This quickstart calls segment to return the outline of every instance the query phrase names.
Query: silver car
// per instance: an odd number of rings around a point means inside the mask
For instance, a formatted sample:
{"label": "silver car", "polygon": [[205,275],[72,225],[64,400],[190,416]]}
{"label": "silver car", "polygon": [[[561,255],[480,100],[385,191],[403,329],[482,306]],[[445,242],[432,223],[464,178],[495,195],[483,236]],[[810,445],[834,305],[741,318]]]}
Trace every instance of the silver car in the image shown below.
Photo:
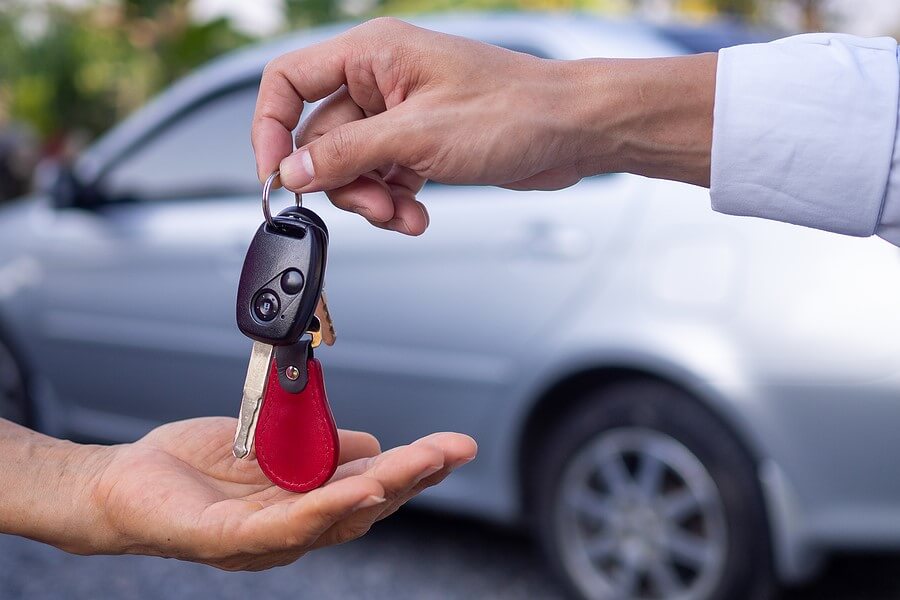
{"label": "silver car", "polygon": [[[315,194],[304,201],[326,219],[332,235],[326,287],[339,334],[338,345],[320,351],[338,424],[373,431],[388,447],[436,430],[462,430],[480,441],[480,458],[421,499],[422,506],[531,527],[550,563],[573,594],[587,598],[764,598],[774,581],[795,582],[813,575],[828,550],[900,546],[900,315],[900,251],[878,239],[858,240],[772,223],[712,214],[703,189],[622,174],[592,177],[563,192],[518,193],[500,189],[430,185],[420,194],[431,210],[431,229],[417,240],[378,230]],[[321,29],[230,55],[178,83],[91,147],[51,190],[5,207],[0,214],[0,364],[3,412],[55,435],[115,441],[134,439],[161,422],[202,415],[235,415],[250,344],[234,326],[235,291],[243,254],[260,219],[258,183],[247,135],[261,70],[274,56],[335,34],[337,29]],[[625,22],[606,22],[583,16],[509,14],[434,18],[424,25],[541,56],[557,58],[671,55],[738,38]]]}

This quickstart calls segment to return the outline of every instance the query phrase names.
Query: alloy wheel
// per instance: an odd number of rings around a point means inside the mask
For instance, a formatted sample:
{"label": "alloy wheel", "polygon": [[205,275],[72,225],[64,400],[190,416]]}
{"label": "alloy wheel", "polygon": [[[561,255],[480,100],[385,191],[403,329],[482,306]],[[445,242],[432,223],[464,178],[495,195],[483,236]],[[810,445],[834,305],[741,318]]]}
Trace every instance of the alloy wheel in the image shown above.
{"label": "alloy wheel", "polygon": [[630,427],[607,430],[588,441],[573,457],[563,472],[555,509],[556,529],[563,565],[584,596],[591,599],[692,600],[708,598],[722,576],[727,550],[727,534],[722,501],[713,479],[698,458],[675,438],[651,429]]}

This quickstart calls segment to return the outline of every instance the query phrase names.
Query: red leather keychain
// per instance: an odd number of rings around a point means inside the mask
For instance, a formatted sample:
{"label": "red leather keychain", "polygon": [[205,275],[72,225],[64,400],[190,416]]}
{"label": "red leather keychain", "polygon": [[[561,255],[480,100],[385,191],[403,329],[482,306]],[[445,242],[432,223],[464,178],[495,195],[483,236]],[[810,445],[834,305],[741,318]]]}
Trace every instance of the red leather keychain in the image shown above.
{"label": "red leather keychain", "polygon": [[278,175],[277,171],[269,176],[263,188],[262,205],[265,222],[258,228],[247,251],[239,281],[236,308],[237,327],[254,342],[244,384],[233,449],[236,459],[250,459],[254,446],[258,464],[266,476],[279,487],[296,492],[306,492],[327,483],[336,470],[340,452],[338,435],[325,391],[321,364],[312,356],[312,349],[322,343],[333,345],[335,336],[323,289],[329,232],[322,219],[312,211],[303,207],[300,196],[296,194],[296,206],[283,210],[274,219],[270,213],[269,195]]}
{"label": "red leather keychain", "polygon": [[285,380],[285,365],[279,369],[277,356],[273,358],[255,433],[255,449],[259,466],[269,479],[278,486],[294,492],[306,492],[321,486],[331,478],[337,468],[340,449],[338,434],[326,395],[321,364],[311,356],[306,358],[305,383],[299,392],[286,389],[282,384]]}

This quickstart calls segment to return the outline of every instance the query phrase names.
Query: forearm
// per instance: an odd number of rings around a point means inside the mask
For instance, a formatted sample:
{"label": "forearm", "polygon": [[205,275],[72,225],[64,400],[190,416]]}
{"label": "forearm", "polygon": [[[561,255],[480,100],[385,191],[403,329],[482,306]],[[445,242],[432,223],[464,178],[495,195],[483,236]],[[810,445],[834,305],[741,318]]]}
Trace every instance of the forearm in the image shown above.
{"label": "forearm", "polygon": [[77,444],[52,438],[0,419],[0,532],[24,536],[50,544],[71,552],[82,553],[103,552],[104,530],[97,502],[93,495],[94,485],[108,458],[108,449],[98,446]]}
{"label": "forearm", "polygon": [[584,173],[627,172],[653,177],[676,180],[708,187],[709,183],[717,56],[713,53],[681,57],[645,59],[592,59],[565,63],[566,77],[581,84],[571,88],[572,114],[576,128],[580,128],[581,151],[584,161],[580,168]]}

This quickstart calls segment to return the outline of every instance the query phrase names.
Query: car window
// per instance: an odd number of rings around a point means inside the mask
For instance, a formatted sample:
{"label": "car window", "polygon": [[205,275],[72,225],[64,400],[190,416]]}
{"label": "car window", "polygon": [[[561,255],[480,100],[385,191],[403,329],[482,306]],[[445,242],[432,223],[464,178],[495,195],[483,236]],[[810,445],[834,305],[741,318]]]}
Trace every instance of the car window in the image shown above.
{"label": "car window", "polygon": [[114,165],[102,180],[100,186],[105,196],[113,199],[146,200],[246,194],[256,192],[258,188],[253,154],[249,139],[250,126],[258,89],[255,84],[217,95],[192,107],[186,112],[146,139]]}
{"label": "car window", "polygon": [[774,29],[748,26],[743,24],[725,21],[717,24],[702,26],[696,26],[679,24],[658,26],[657,30],[664,38],[677,44],[690,53],[716,52],[723,48],[736,45],[768,42],[785,35]]}

